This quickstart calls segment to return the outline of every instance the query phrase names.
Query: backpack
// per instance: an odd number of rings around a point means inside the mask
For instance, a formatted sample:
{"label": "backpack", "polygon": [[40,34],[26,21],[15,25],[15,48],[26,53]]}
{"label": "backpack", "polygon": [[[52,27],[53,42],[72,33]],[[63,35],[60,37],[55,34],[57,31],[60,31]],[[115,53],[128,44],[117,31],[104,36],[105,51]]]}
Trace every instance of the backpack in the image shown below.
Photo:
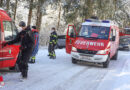
{"label": "backpack", "polygon": [[36,45],[39,41],[39,34],[38,30],[34,29],[32,29],[33,37],[34,37],[34,41],[35,47]]}
{"label": "backpack", "polygon": [[28,33],[30,41],[29,44],[29,48],[30,46],[33,50],[34,49],[35,43],[35,36],[33,31],[31,30],[29,30]]}

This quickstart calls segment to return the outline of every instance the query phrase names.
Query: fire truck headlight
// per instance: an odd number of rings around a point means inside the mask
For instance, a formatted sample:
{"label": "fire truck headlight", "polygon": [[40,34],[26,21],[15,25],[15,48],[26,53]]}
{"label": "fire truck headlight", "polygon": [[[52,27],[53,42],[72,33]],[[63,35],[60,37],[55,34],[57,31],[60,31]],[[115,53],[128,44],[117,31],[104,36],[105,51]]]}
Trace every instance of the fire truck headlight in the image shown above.
{"label": "fire truck headlight", "polygon": [[106,54],[106,50],[101,50],[96,53],[98,54]]}
{"label": "fire truck headlight", "polygon": [[78,50],[74,47],[72,47],[72,51],[76,52]]}

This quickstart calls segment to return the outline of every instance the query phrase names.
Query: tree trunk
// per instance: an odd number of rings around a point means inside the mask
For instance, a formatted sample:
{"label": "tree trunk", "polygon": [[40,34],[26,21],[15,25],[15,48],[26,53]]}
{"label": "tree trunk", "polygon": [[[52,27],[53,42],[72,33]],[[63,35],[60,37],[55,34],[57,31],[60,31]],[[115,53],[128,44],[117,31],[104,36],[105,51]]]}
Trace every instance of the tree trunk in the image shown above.
{"label": "tree trunk", "polygon": [[3,0],[0,0],[0,7],[4,6],[1,4],[3,4]]}
{"label": "tree trunk", "polygon": [[41,29],[42,17],[42,12],[40,12],[39,18],[38,29],[39,31]]}
{"label": "tree trunk", "polygon": [[37,11],[37,18],[36,22],[37,30],[39,27],[39,22],[40,10],[40,6],[38,2]]}
{"label": "tree trunk", "polygon": [[27,25],[30,25],[31,23],[32,12],[33,6],[33,0],[30,1],[30,6],[29,7],[31,8],[29,8],[28,21]]}
{"label": "tree trunk", "polygon": [[87,13],[86,18],[90,18],[93,14],[93,10],[92,5],[93,7],[92,0],[87,0],[87,4],[86,2],[88,10],[88,15]]}
{"label": "tree trunk", "polygon": [[15,0],[15,4],[14,15],[14,22],[16,18],[16,14],[17,8],[18,0]]}
{"label": "tree trunk", "polygon": [[39,0],[38,3],[37,12],[37,16],[36,25],[38,30],[42,29],[41,28],[42,18],[42,13],[41,8],[43,4],[44,0]]}
{"label": "tree trunk", "polygon": [[10,2],[10,0],[7,0],[6,5],[6,10],[8,13]]}
{"label": "tree trunk", "polygon": [[57,29],[58,31],[60,23],[61,15],[61,6],[60,1],[62,0],[59,0],[59,11],[58,20]]}

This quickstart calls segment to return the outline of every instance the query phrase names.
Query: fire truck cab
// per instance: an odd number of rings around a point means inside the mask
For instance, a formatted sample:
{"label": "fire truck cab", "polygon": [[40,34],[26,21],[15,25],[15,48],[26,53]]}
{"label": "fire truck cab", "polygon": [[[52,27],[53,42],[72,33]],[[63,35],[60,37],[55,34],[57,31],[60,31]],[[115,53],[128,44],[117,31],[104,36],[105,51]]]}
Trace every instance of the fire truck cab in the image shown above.
{"label": "fire truck cab", "polygon": [[110,59],[112,59],[116,60],[118,55],[119,37],[119,31],[118,24],[116,22],[108,20],[102,20],[88,19],[83,23],[82,24],[81,28],[79,32],[77,32],[75,27],[73,26],[75,25],[68,25],[68,28],[66,36],[66,52],[70,54],[71,54],[72,59],[72,63],[76,64],[79,61],[83,61],[95,63],[102,64],[104,68],[106,68],[110,65],[109,64]]}
{"label": "fire truck cab", "polygon": [[10,41],[14,39],[18,33],[17,29],[14,24],[13,22],[6,12],[2,9],[0,9],[0,68],[7,68],[7,67],[11,69],[14,69],[15,65],[16,67],[16,63],[19,53],[19,49],[20,45],[18,44],[12,45],[8,45],[4,47],[3,48],[2,44],[8,41]]}

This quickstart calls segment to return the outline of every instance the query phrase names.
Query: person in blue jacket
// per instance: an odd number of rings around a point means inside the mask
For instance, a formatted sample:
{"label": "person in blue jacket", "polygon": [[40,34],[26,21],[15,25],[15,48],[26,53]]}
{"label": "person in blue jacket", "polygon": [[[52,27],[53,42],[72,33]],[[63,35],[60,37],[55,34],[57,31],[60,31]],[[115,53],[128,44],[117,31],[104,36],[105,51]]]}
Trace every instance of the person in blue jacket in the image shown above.
{"label": "person in blue jacket", "polygon": [[39,45],[39,33],[37,29],[36,30],[36,26],[32,26],[32,31],[34,35],[35,39],[34,38],[35,43],[34,47],[31,58],[29,62],[31,63],[35,63],[36,55],[38,53]]}

